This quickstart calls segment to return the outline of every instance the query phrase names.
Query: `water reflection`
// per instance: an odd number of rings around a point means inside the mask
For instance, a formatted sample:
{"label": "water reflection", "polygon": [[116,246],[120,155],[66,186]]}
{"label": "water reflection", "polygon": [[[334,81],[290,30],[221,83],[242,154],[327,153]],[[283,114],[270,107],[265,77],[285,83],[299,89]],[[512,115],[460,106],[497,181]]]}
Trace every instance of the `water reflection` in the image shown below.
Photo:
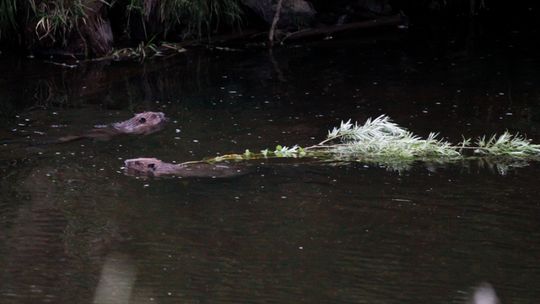
{"label": "water reflection", "polygon": [[128,257],[117,254],[110,254],[105,260],[103,264],[100,276],[95,293],[93,303],[98,304],[122,304],[133,303],[136,301],[131,301],[132,290],[136,279],[136,271],[132,263]]}

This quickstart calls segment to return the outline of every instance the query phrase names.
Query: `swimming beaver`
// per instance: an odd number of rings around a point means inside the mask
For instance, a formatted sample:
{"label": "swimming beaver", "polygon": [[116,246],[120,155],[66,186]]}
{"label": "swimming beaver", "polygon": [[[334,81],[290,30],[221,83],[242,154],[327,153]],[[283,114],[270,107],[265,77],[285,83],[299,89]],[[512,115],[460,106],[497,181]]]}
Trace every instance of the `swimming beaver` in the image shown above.
{"label": "swimming beaver", "polygon": [[109,140],[116,135],[128,134],[141,135],[145,135],[153,133],[163,129],[166,121],[168,120],[162,112],[144,112],[142,113],[135,114],[135,116],[128,120],[94,128],[80,135],[71,135],[49,140],[35,142],[30,142],[26,139],[15,139],[1,140],[0,145],[14,144],[37,145],[54,144],[65,143],[83,139]]}
{"label": "swimming beaver", "polygon": [[178,177],[196,177],[219,178],[224,178],[233,177],[246,174],[250,171],[248,167],[244,166],[237,166],[223,163],[217,164],[213,164],[201,162],[189,162],[178,164],[167,163],[155,158],[139,158],[135,159],[130,159],[125,161],[125,171],[127,175],[146,176],[151,176],[174,175]]}
{"label": "swimming beaver", "polygon": [[136,114],[131,119],[121,122],[114,123],[100,128],[95,128],[81,135],[65,136],[53,141],[53,143],[63,143],[83,139],[89,139],[108,140],[114,136],[122,134],[147,135],[162,130],[167,120],[163,112],[144,112]]}

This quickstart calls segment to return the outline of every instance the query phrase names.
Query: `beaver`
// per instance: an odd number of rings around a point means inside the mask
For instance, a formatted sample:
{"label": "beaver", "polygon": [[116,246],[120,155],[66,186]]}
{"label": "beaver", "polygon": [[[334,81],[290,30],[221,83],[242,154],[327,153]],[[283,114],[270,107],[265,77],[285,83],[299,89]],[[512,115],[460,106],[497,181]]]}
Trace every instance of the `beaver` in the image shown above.
{"label": "beaver", "polygon": [[113,137],[124,134],[143,135],[147,135],[162,130],[167,120],[164,113],[160,112],[144,112],[133,115],[133,117],[125,121],[113,123],[112,124],[96,127],[82,134],[76,135],[70,135],[48,140],[36,142],[29,142],[26,140],[16,139],[0,141],[0,144],[23,144],[38,145],[53,144],[66,143],[84,139],[91,139],[104,141],[109,140]]}
{"label": "beaver", "polygon": [[167,163],[155,158],[137,158],[125,160],[125,171],[127,175],[156,177],[166,175],[173,175],[179,177],[213,178],[226,178],[238,176],[246,174],[251,171],[249,167],[234,165],[226,163],[220,163],[192,162],[188,162],[177,164]]}
{"label": "beaver", "polygon": [[125,121],[119,122],[93,129],[80,135],[73,135],[61,137],[53,142],[56,143],[64,143],[84,139],[108,140],[117,135],[127,134],[140,135],[147,135],[162,130],[167,120],[164,113],[160,112],[143,112],[135,114],[132,118]]}

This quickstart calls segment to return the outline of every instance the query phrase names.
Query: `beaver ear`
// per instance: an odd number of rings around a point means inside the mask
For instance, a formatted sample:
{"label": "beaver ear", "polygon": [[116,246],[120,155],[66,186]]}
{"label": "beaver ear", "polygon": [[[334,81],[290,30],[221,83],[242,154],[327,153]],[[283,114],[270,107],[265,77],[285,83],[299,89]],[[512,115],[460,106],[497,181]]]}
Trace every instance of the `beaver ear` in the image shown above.
{"label": "beaver ear", "polygon": [[153,170],[157,169],[156,168],[156,165],[153,163],[151,163],[147,165],[147,167]]}

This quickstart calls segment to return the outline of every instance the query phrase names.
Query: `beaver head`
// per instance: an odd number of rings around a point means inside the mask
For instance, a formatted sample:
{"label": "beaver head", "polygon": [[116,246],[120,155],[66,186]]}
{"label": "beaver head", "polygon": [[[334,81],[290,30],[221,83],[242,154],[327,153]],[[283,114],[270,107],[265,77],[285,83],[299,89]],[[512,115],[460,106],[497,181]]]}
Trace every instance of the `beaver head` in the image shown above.
{"label": "beaver head", "polygon": [[133,175],[153,175],[154,171],[158,168],[161,163],[161,160],[154,158],[138,158],[136,159],[129,159],[124,162],[127,173]]}
{"label": "beaver head", "polygon": [[122,122],[112,124],[115,129],[120,132],[130,134],[144,134],[144,135],[153,133],[162,129],[167,119],[163,112],[145,112],[136,114],[133,118]]}
{"label": "beaver head", "polygon": [[253,167],[241,165],[223,163],[219,164],[206,163],[200,161],[186,162],[179,164],[173,164],[165,162],[155,158],[137,158],[135,159],[129,159],[124,161],[125,167],[125,173],[132,176],[153,177],[168,175],[173,175],[178,177],[197,178],[229,178],[244,175],[253,171]]}
{"label": "beaver head", "polygon": [[177,165],[162,162],[161,160],[154,158],[138,158],[134,159],[129,159],[124,162],[125,166],[125,170],[128,175],[143,176],[158,176],[164,174],[169,174],[174,171],[174,167]]}

